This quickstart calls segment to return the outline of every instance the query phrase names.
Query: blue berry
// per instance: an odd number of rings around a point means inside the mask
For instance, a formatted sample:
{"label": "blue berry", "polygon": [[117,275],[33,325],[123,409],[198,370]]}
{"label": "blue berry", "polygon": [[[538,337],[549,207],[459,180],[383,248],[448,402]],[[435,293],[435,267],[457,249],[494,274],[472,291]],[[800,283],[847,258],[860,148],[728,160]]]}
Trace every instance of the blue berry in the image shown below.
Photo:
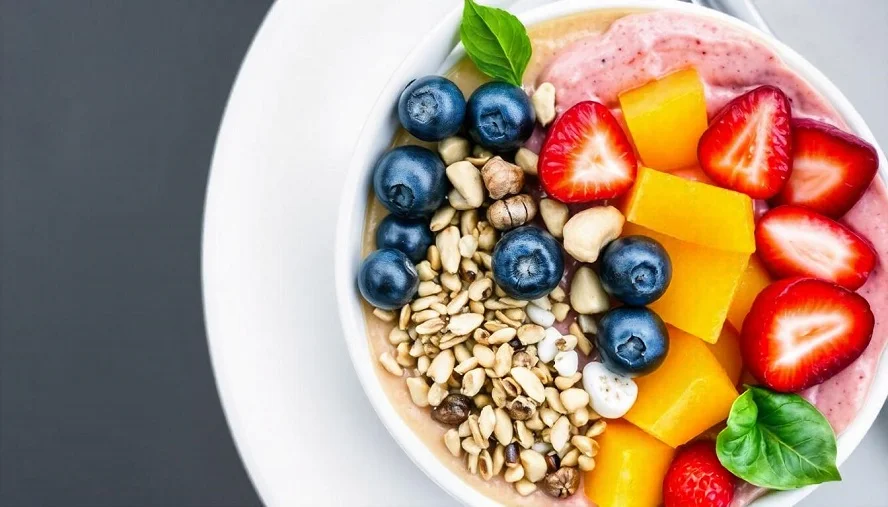
{"label": "blue berry", "polygon": [[388,151],[379,159],[374,170],[373,187],[378,200],[395,215],[406,218],[417,218],[430,215],[441,206],[445,199],[449,185],[446,178],[444,165],[439,156],[428,149],[417,146],[401,146]]}
{"label": "blue berry", "polygon": [[604,289],[614,297],[628,305],[641,306],[649,304],[660,298],[668,288],[672,275],[671,261],[666,251],[659,242],[645,236],[627,236],[611,242],[603,251],[600,262],[600,277]]}
{"label": "blue berry", "polygon": [[407,256],[402,251],[388,248],[372,252],[362,263],[358,277],[358,285],[360,292],[366,301],[377,308],[391,310],[400,308],[411,301],[418,288],[419,280],[416,268]]}
{"label": "blue berry", "polygon": [[426,257],[428,247],[435,241],[430,229],[428,220],[422,219],[412,219],[402,218],[395,215],[389,215],[380,222],[376,232],[376,247],[380,249],[393,248],[402,252],[414,263],[418,263]]}
{"label": "blue berry", "polygon": [[490,82],[479,87],[470,97],[467,103],[466,122],[468,133],[474,142],[494,152],[503,152],[518,149],[531,135],[534,128],[535,114],[529,99],[522,88],[503,82]]}
{"label": "blue berry", "polygon": [[401,94],[398,105],[398,116],[403,127],[411,134],[419,139],[426,141],[438,141],[455,134],[460,130],[465,117],[466,101],[460,89],[451,81],[443,77],[431,75],[423,77],[412,81]]}
{"label": "blue berry", "polygon": [[659,316],[648,308],[640,307],[620,307],[609,311],[600,320],[595,341],[603,363],[613,372],[630,377],[634,377],[650,373],[661,365],[669,349],[668,332],[665,325]]}
{"label": "blue berry", "polygon": [[536,299],[551,292],[559,283],[564,273],[564,264],[562,251],[560,245],[552,236],[540,229],[532,226],[523,226],[504,234],[493,250],[492,257],[493,276],[496,283],[511,297],[522,300]]}

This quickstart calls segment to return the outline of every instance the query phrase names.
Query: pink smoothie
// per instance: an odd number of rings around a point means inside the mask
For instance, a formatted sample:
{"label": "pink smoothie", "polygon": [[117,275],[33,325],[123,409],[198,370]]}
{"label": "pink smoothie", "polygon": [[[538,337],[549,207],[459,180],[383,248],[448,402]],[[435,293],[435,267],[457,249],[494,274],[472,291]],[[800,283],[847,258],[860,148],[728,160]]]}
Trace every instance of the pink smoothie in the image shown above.
{"label": "pink smoothie", "polygon": [[[675,71],[691,67],[696,68],[704,82],[710,118],[729,100],[761,84],[775,85],[784,91],[792,103],[793,116],[817,118],[843,128],[848,128],[829,103],[802,78],[789,69],[765,44],[738,30],[706,19],[661,11],[630,15],[615,21],[606,32],[579,40],[567,46],[548,62],[534,84],[549,82],[556,87],[556,108],[559,113],[580,101],[593,100],[603,103],[619,114],[618,94]],[[845,370],[831,379],[802,393],[824,413],[838,434],[842,433],[863,405],[888,337],[888,271],[888,196],[884,182],[877,178],[861,200],[842,220],[872,243],[879,255],[879,263],[865,286],[859,291],[870,303],[877,320],[872,342],[861,357]],[[763,492],[745,483],[738,491],[734,505],[745,505]],[[700,179],[700,174],[689,172],[683,176]],[[530,142],[534,146],[540,142],[538,136]]]}

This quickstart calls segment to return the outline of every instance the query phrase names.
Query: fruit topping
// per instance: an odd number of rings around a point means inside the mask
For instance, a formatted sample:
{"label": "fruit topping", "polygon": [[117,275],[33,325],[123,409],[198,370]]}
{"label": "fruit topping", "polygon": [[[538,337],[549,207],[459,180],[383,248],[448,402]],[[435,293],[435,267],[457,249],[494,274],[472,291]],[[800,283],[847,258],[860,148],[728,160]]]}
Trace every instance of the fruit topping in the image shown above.
{"label": "fruit topping", "polygon": [[398,104],[398,114],[401,124],[410,134],[424,141],[440,141],[457,133],[462,126],[465,116],[466,101],[460,89],[451,81],[445,77],[431,75],[419,78],[411,82],[401,94]]}
{"label": "fruit topping", "polygon": [[746,270],[742,276],[740,282],[728,311],[727,319],[735,330],[741,330],[745,319],[755,299],[760,292],[772,282],[770,275],[760,260],[757,255],[752,255]]}
{"label": "fruit topping", "polygon": [[557,287],[564,273],[564,262],[560,245],[553,237],[541,229],[531,226],[524,226],[504,234],[493,250],[492,259],[494,280],[508,295],[521,300],[532,300],[544,296]]}
{"label": "fruit topping", "polygon": [[663,487],[665,507],[728,507],[733,496],[734,488],[734,477],[720,462],[716,453],[714,441],[699,441],[687,445],[678,451],[666,474]]}
{"label": "fruit topping", "polygon": [[551,126],[543,145],[538,162],[539,177],[544,189],[549,196],[566,203],[581,203],[618,197],[628,191],[635,179],[638,165],[634,151],[626,135],[608,108],[597,102],[588,101],[578,103],[560,115]]}
{"label": "fruit topping", "polygon": [[699,141],[698,158],[702,168],[712,180],[721,186],[744,193],[755,199],[768,199],[780,192],[791,172],[792,137],[790,124],[791,110],[790,102],[782,91],[772,86],[761,86],[738,97],[726,105],[716,116]]}
{"label": "fruit topping", "polygon": [[374,252],[365,258],[361,265],[358,277],[358,285],[360,292],[365,300],[375,307],[385,310],[398,309],[408,303],[416,292],[419,284],[419,279],[417,271],[410,259],[401,251],[390,248],[386,248]]}
{"label": "fruit topping", "polygon": [[482,85],[471,95],[467,103],[465,124],[468,133],[474,142],[494,152],[503,152],[517,149],[529,138],[533,131],[535,119],[534,112],[529,99],[521,87],[499,81],[494,81]]}
{"label": "fruit topping", "polygon": [[619,95],[619,99],[625,121],[640,157],[646,166],[665,171],[669,171],[697,164],[697,146],[701,136],[707,127],[707,112],[703,84],[694,68],[673,73],[657,80]]}
{"label": "fruit topping", "polygon": [[437,154],[425,148],[417,146],[401,146],[388,151],[379,159],[374,170],[373,179],[374,192],[380,203],[395,215],[407,218],[417,218],[430,215],[436,211],[443,203],[449,187],[445,174],[445,166]]}
{"label": "fruit topping", "polygon": [[434,242],[434,238],[429,228],[429,222],[425,219],[412,219],[402,218],[392,214],[387,216],[380,222],[376,232],[376,245],[377,249],[393,248],[406,254],[412,262],[417,263],[425,259],[428,247]]}
{"label": "fruit topping", "polygon": [[602,287],[611,295],[625,304],[639,306],[650,304],[658,299],[664,294],[670,283],[672,275],[671,262],[667,252],[656,240],[643,236],[628,236],[613,241],[603,250],[600,267]]}
{"label": "fruit topping", "polygon": [[838,219],[853,207],[874,179],[879,164],[877,152],[872,145],[858,137],[821,122],[809,119],[797,119],[792,121],[793,151],[792,174],[781,192],[776,198],[777,204],[794,204],[807,207],[827,216]]}
{"label": "fruit topping", "polygon": [[637,399],[638,391],[636,383],[631,378],[613,372],[599,362],[588,362],[584,368],[582,374],[583,387],[590,397],[590,404],[593,410],[603,417],[613,419],[620,418],[629,411]]}
{"label": "fruit topping", "polygon": [[706,344],[699,339],[673,327],[669,327],[670,346],[666,359],[657,370],[650,374],[636,379],[638,387],[638,398],[634,406],[626,415],[626,419],[672,447],[683,445],[726,418],[737,393],[733,383]]}
{"label": "fruit topping", "polygon": [[778,278],[797,276],[810,276],[833,282],[854,291],[863,285],[875,266],[877,257],[873,247],[865,240],[843,225],[827,217],[805,208],[791,205],[785,205],[769,210],[760,221],[756,233],[756,241],[760,258],[769,271]]}
{"label": "fruit topping", "polygon": [[603,363],[612,371],[630,377],[649,374],[658,368],[663,361],[669,349],[668,333],[665,325],[658,315],[647,308],[621,307],[609,311],[600,319],[598,333],[595,337],[595,342]]}
{"label": "fruit topping", "polygon": [[741,347],[745,367],[754,377],[768,387],[781,392],[795,392],[820,383],[838,373],[859,357],[870,341],[874,326],[874,316],[867,301],[862,296],[829,282],[812,278],[791,278],[771,284],[756,299],[742,329]]}
{"label": "fruit topping", "polygon": [[755,251],[753,201],[744,194],[639,166],[638,179],[622,206],[628,221],[681,240],[716,249],[748,253]]}

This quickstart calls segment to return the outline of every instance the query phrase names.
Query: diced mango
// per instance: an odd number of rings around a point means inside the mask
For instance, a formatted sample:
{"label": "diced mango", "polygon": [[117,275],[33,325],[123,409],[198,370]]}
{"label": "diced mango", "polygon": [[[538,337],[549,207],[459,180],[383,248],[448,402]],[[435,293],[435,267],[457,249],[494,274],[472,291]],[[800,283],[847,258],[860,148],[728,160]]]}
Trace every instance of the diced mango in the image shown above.
{"label": "diced mango", "polygon": [[650,237],[661,243],[669,255],[672,266],[672,278],[668,289],[660,299],[649,305],[665,321],[710,343],[715,343],[721,333],[729,307],[748,263],[749,254],[713,249],[679,240],[632,223],[627,222],[623,229],[623,235],[642,235]]}
{"label": "diced mango", "polygon": [[741,374],[743,368],[743,364],[740,347],[740,339],[739,334],[730,324],[726,324],[723,329],[718,341],[714,344],[708,344],[709,349],[721,365],[735,386],[738,384]]}
{"label": "diced mango", "polygon": [[748,314],[755,299],[761,291],[773,281],[766,269],[757,256],[753,255],[750,259],[748,266],[741,280],[736,293],[729,309],[727,319],[736,330],[742,331],[743,323],[747,314]]}
{"label": "diced mango", "polygon": [[692,243],[721,250],[749,253],[755,252],[755,226],[752,200],[743,194],[704,183],[690,180],[644,167],[640,167],[635,184],[625,200],[623,207],[626,220],[672,237]]}
{"label": "diced mango", "polygon": [[591,471],[585,473],[584,489],[587,497],[599,507],[656,507],[662,504],[662,488],[663,480],[673,457],[674,450],[631,424],[622,420],[609,421],[605,432],[597,439],[601,447],[596,457],[596,467]]}
{"label": "diced mango", "polygon": [[663,364],[651,374],[635,379],[638,386],[638,397],[635,404],[626,415],[626,419],[668,445],[676,447],[686,443],[717,423],[726,419],[732,404],[738,395],[734,384],[706,344],[695,337],[670,326],[669,331],[669,350]]}
{"label": "diced mango", "polygon": [[625,120],[636,148],[645,165],[661,170],[668,171],[692,165],[697,162],[697,148],[699,140],[708,125],[706,104],[703,85],[695,68],[676,72],[632,90],[621,93],[619,99]]}

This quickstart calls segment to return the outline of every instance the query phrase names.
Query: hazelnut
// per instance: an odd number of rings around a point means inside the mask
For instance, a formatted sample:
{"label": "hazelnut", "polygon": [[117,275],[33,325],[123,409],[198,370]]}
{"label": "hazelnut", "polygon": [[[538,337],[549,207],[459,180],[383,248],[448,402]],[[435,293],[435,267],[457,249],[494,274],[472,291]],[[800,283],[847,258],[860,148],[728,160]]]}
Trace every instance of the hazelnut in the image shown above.
{"label": "hazelnut", "polygon": [[541,484],[542,490],[551,497],[558,498],[565,498],[574,494],[579,486],[579,474],[576,468],[564,467],[545,476]]}
{"label": "hazelnut", "polygon": [[551,473],[557,471],[560,467],[561,463],[561,459],[557,454],[553,452],[548,454],[545,456],[547,467],[548,472]]}
{"label": "hazelnut", "polygon": [[524,181],[524,172],[519,166],[507,162],[500,157],[496,156],[487,161],[481,170],[481,177],[492,199],[499,199],[507,195],[519,193],[523,187]]}
{"label": "hazelnut", "polygon": [[521,194],[494,202],[487,210],[487,218],[489,223],[499,230],[508,230],[525,224],[531,221],[536,216],[537,210],[537,206],[532,197],[526,194]]}
{"label": "hazelnut", "polygon": [[456,426],[467,420],[472,408],[473,403],[472,399],[465,395],[453,393],[448,395],[439,405],[432,410],[431,415],[434,420],[443,424],[452,426]]}

